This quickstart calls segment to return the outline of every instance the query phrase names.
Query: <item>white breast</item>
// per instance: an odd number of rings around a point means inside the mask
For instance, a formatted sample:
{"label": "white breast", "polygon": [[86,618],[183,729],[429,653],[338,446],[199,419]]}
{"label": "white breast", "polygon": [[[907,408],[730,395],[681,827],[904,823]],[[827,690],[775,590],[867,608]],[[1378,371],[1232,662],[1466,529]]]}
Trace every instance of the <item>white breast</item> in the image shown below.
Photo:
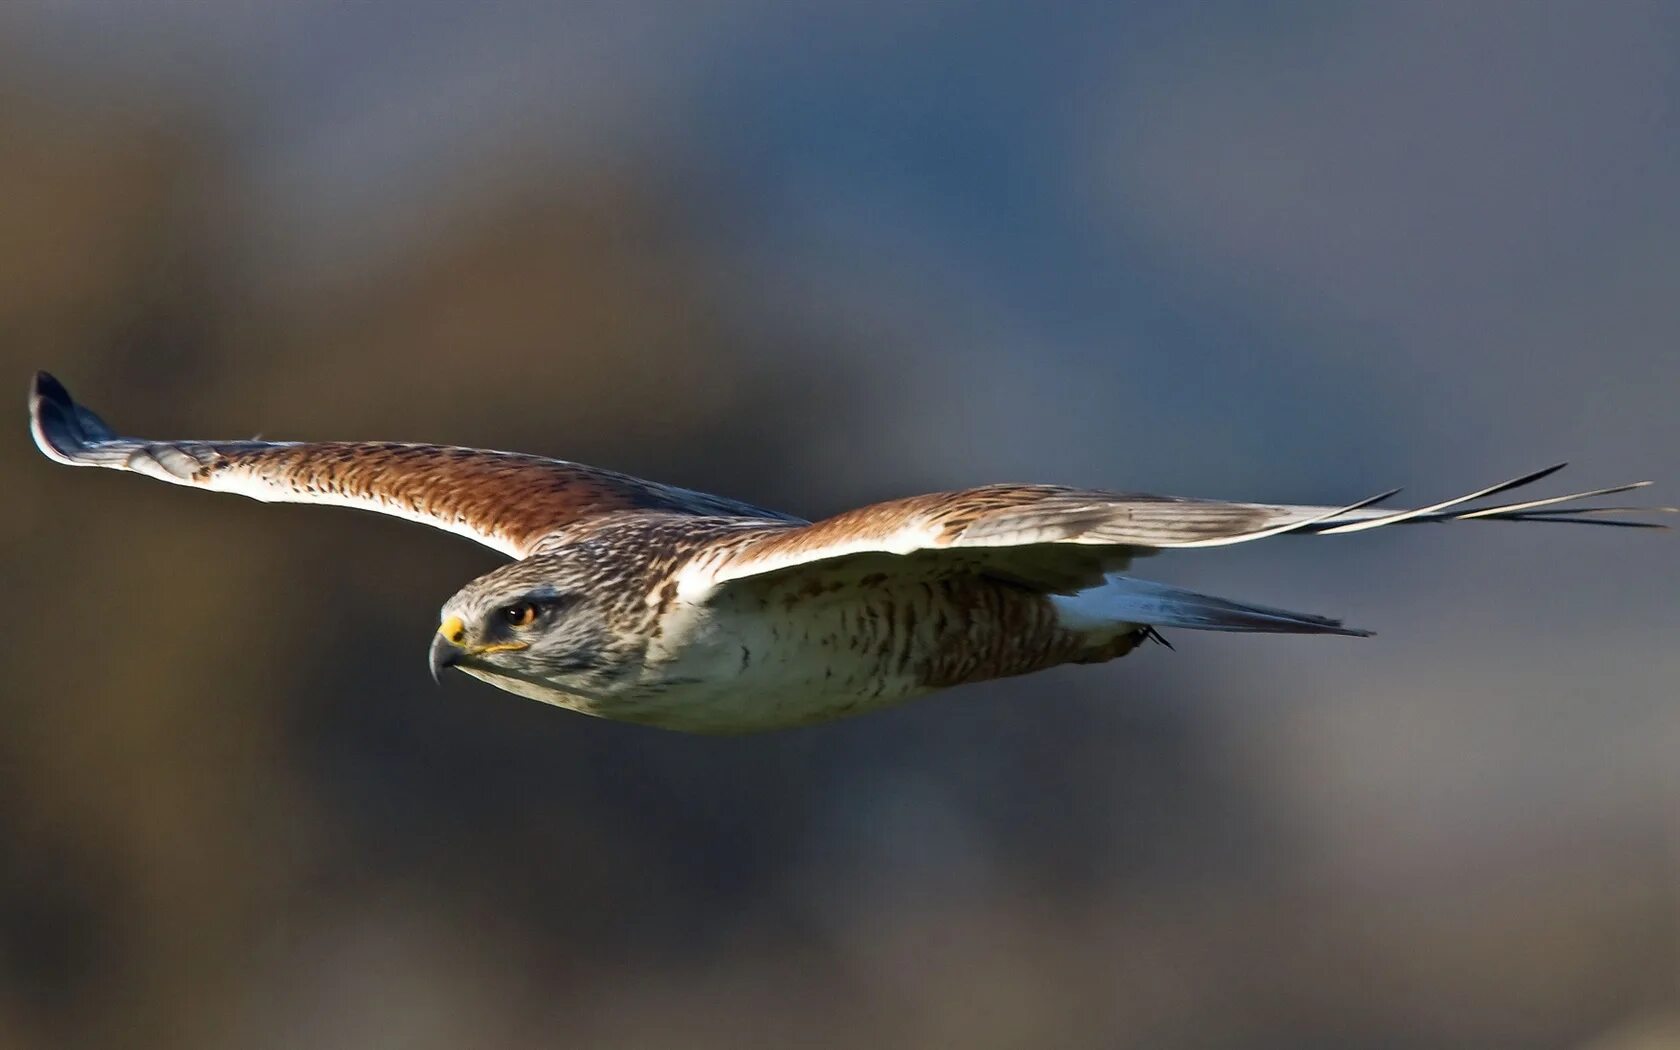
{"label": "white breast", "polygon": [[644,679],[632,693],[603,702],[594,713],[698,732],[746,732],[806,724],[887,706],[930,691],[908,674],[890,672],[879,654],[858,647],[857,617],[865,613],[855,592],[822,600],[783,603],[774,595],[730,595],[703,607],[678,601],[664,617],[657,641],[650,648]]}

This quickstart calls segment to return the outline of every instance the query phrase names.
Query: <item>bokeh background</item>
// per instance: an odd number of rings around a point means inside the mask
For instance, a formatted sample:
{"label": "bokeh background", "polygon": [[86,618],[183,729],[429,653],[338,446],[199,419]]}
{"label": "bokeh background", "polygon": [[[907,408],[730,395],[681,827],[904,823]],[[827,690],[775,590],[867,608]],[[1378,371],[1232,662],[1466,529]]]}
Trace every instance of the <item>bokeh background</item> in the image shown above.
{"label": "bokeh background", "polygon": [[1680,1047],[1680,546],[1664,534],[1482,524],[1275,543],[1152,560],[1150,575],[1223,594],[1345,616],[1374,641],[1189,635],[1119,663],[958,690],[868,719],[753,739],[695,739],[574,716],[424,669],[440,602],[496,557],[459,540],[370,515],[258,504],[48,464],[26,441],[22,395],[43,366],[125,430],[147,436],[413,439],[536,450],[819,516],[873,499],[1002,479],[1333,503],[1399,484],[1426,501],[1569,457],[1560,485],[1656,478],[1658,502],[1680,494],[1680,10],[1670,3],[1107,4],[221,3],[13,2],[0,7],[0,376],[18,398],[0,454],[0,631],[7,641],[0,743],[0,1044],[10,1047],[1591,1047]]}

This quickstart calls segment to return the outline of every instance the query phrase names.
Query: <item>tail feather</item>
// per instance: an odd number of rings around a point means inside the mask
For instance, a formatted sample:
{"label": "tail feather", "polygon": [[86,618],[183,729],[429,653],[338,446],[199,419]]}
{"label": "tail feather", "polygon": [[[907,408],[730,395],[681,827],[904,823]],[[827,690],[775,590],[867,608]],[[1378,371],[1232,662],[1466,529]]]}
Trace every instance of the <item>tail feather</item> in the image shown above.
{"label": "tail feather", "polygon": [[1233,632],[1327,634],[1366,637],[1373,632],[1344,626],[1341,620],[1229,600],[1132,577],[1111,574],[1104,585],[1071,596],[1052,596],[1064,626],[1074,629],[1103,629],[1125,624]]}

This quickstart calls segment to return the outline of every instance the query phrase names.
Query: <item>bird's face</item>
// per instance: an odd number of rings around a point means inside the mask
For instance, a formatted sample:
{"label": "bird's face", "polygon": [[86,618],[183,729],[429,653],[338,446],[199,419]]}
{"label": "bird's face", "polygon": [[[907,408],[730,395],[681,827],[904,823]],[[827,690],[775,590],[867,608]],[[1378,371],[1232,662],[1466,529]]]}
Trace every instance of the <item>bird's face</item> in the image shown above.
{"label": "bird's face", "polygon": [[611,626],[611,617],[599,596],[599,582],[571,559],[557,556],[541,556],[504,566],[469,583],[443,606],[440,625],[431,645],[430,662],[434,677],[450,666],[514,692],[528,693],[519,683],[588,696],[599,695],[624,673],[631,657]]}

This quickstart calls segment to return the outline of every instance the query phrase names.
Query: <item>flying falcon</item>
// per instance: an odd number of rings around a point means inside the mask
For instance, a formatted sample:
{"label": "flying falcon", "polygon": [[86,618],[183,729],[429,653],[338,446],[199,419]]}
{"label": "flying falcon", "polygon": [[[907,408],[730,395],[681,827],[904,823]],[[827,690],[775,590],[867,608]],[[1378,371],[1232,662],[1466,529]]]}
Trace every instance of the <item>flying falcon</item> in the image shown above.
{"label": "flying falcon", "polygon": [[451,666],[509,692],[597,716],[693,732],[736,733],[805,725],[882,708],[950,686],[1124,656],[1164,628],[1246,632],[1366,635],[1333,619],[1230,601],[1124,575],[1132,559],[1164,550],[1221,546],[1290,534],[1338,535],[1399,523],[1478,519],[1656,527],[1617,516],[1675,508],[1568,507],[1565,503],[1640,488],[1647,482],[1470,509],[1470,503],[1539,481],[1561,464],[1431,506],[1397,512],[1373,509],[1393,491],[1342,507],[1259,504],[1099,491],[1048,485],[995,485],[876,503],[819,522],[588,466],[525,454],[417,444],[236,441],[151,441],[117,435],[46,373],[39,373],[30,398],[33,436],[41,451],[56,462],[138,472],[163,481],[275,502],[317,503],[389,514],[464,535],[516,559],[468,583],[445,603],[429,655],[434,675]]}

